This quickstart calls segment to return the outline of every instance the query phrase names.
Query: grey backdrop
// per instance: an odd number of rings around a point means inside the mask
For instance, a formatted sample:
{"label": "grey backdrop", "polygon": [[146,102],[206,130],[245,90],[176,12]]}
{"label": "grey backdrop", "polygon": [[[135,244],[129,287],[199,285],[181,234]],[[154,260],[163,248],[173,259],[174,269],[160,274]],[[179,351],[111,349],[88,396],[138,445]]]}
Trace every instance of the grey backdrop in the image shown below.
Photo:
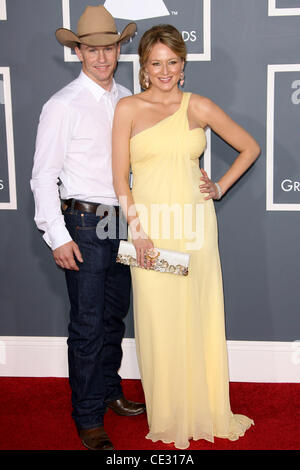
{"label": "grey backdrop", "polygon": [[[292,341],[300,339],[299,294],[299,214],[300,192],[296,183],[300,181],[299,144],[300,106],[297,91],[300,86],[300,71],[276,73],[274,83],[274,203],[287,204],[281,211],[266,211],[266,185],[267,119],[267,101],[270,91],[267,81],[268,64],[300,64],[300,16],[268,16],[268,0],[211,0],[211,60],[188,61],[184,89],[210,97],[253,135],[261,145],[262,152],[258,161],[215,207],[218,215],[220,251],[223,270],[227,334],[227,339],[236,340]],[[55,264],[33,221],[34,211],[33,199],[29,184],[31,174],[36,130],[42,105],[52,94],[77,76],[81,65],[76,62],[65,62],[63,47],[56,42],[54,31],[63,25],[62,0],[6,0],[7,20],[0,20],[0,67],[10,67],[17,197],[17,210],[0,210],[0,244],[1,248],[0,273],[0,336],[66,336],[69,308],[63,273]],[[141,32],[153,24],[170,22],[182,29],[190,53],[201,54],[204,50],[202,0],[165,0],[164,3],[170,15],[137,21],[139,33],[134,42],[125,46],[125,53],[135,54]],[[219,178],[233,161],[237,153],[213,133],[211,139],[211,166],[213,179]],[[9,201],[8,178],[8,153],[5,130],[5,99],[0,100],[0,203]],[[133,68],[131,62],[120,62],[116,76],[118,81],[133,90]],[[77,19],[86,4],[84,0],[69,0],[71,27],[76,30]],[[276,3],[276,8],[300,8],[300,1],[280,1]],[[126,337],[134,336],[131,309],[126,320]],[[282,190],[282,180],[291,181],[289,190]],[[117,23],[120,29],[129,20],[120,18]],[[89,5],[100,3],[90,0]]]}

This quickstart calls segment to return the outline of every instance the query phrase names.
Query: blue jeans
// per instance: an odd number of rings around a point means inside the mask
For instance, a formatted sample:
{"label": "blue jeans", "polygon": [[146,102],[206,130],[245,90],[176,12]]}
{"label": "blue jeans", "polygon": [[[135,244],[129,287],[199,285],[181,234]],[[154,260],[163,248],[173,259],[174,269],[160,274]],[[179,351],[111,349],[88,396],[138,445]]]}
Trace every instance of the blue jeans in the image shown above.
{"label": "blue jeans", "polygon": [[[106,403],[122,397],[121,379],[118,373],[122,357],[121,343],[125,329],[124,318],[129,310],[131,280],[129,267],[115,262],[119,246],[118,217],[117,224],[116,238],[99,239],[96,232],[96,228],[100,218],[93,213],[81,212],[69,208],[63,211],[67,228],[72,238],[78,245],[83,258],[83,263],[77,262],[80,271],[65,270],[68,291],[70,302],[70,317],[68,343],[69,378],[72,393],[73,417],[78,429],[87,429],[103,425],[103,419],[106,408]],[[104,218],[100,222],[103,226]]]}

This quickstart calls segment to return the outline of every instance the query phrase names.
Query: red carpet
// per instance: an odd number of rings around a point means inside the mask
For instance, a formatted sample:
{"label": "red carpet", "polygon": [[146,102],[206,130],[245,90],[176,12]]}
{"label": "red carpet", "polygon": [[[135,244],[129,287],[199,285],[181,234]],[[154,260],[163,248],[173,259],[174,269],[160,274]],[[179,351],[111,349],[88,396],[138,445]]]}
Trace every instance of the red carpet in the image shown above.
{"label": "red carpet", "polygon": [[[70,391],[67,379],[51,378],[0,378],[0,450],[85,450],[79,439],[71,415]],[[190,450],[300,450],[300,384],[231,383],[231,405],[234,412],[245,414],[255,420],[255,426],[248,430],[245,436],[234,442],[216,438],[214,445],[203,440],[191,442]],[[172,445],[167,445],[160,442],[154,443],[144,438],[147,432],[147,424],[145,415],[130,418],[117,416],[110,409],[105,416],[105,427],[117,450],[176,450]],[[134,380],[123,380],[123,387],[125,396],[138,401],[144,399],[140,381]]]}

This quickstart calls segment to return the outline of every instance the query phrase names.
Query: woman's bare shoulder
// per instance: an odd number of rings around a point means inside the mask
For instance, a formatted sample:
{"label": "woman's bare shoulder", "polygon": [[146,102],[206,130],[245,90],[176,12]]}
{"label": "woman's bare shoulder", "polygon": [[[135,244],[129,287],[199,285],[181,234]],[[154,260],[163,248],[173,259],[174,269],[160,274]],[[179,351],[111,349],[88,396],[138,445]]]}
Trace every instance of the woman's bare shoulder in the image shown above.
{"label": "woman's bare shoulder", "polygon": [[193,93],[192,92],[190,100],[190,104],[191,108],[197,109],[198,112],[200,110],[207,111],[213,107],[214,106],[215,106],[214,102],[209,98],[204,96]]}
{"label": "woman's bare shoulder", "polygon": [[132,95],[121,98],[118,103],[118,107],[122,107],[122,108],[130,110],[130,109],[138,107],[142,104],[144,100],[143,100],[141,96],[143,94],[141,93],[133,95]]}
{"label": "woman's bare shoulder", "polygon": [[192,116],[197,120],[201,120],[202,124],[204,122],[206,127],[208,121],[210,121],[212,116],[214,116],[221,110],[210,98],[196,94],[192,94],[190,100],[189,110]]}

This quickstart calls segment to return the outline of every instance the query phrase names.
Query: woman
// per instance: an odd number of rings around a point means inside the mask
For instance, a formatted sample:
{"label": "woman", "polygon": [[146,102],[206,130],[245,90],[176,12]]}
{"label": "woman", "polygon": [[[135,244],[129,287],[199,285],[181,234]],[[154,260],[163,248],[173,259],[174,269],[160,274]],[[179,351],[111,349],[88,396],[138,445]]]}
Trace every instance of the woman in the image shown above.
{"label": "woman", "polygon": [[[259,155],[259,147],[255,140],[209,99],[190,93],[183,93],[177,85],[183,83],[186,49],[180,33],[172,25],[160,25],[152,28],[144,34],[139,45],[140,67],[140,83],[145,92],[121,99],[116,109],[113,130],[113,169],[115,190],[129,225],[129,234],[135,247],[140,267],[149,268],[149,257],[144,262],[145,256],[153,246],[190,254],[189,274],[185,277],[136,267],[132,268],[134,303],[134,315],[137,353],[146,402],[149,431],[147,438],[175,444],[177,448],[186,449],[189,445],[189,439],[206,439],[213,442],[214,436],[237,440],[253,424],[253,420],[241,415],[233,415],[230,408],[226,342],[225,334],[222,280],[218,249],[217,228],[213,199],[219,199],[250,166]],[[217,184],[211,181],[204,170],[199,170],[199,156],[203,153],[206,143],[204,129],[208,126],[241,153]],[[133,187],[131,193],[128,181],[130,165],[133,173]],[[178,237],[179,225],[190,228]],[[167,215],[169,224],[167,237],[164,223]],[[153,216],[156,207],[170,210],[158,212]],[[158,218],[162,222],[158,232]]]}

